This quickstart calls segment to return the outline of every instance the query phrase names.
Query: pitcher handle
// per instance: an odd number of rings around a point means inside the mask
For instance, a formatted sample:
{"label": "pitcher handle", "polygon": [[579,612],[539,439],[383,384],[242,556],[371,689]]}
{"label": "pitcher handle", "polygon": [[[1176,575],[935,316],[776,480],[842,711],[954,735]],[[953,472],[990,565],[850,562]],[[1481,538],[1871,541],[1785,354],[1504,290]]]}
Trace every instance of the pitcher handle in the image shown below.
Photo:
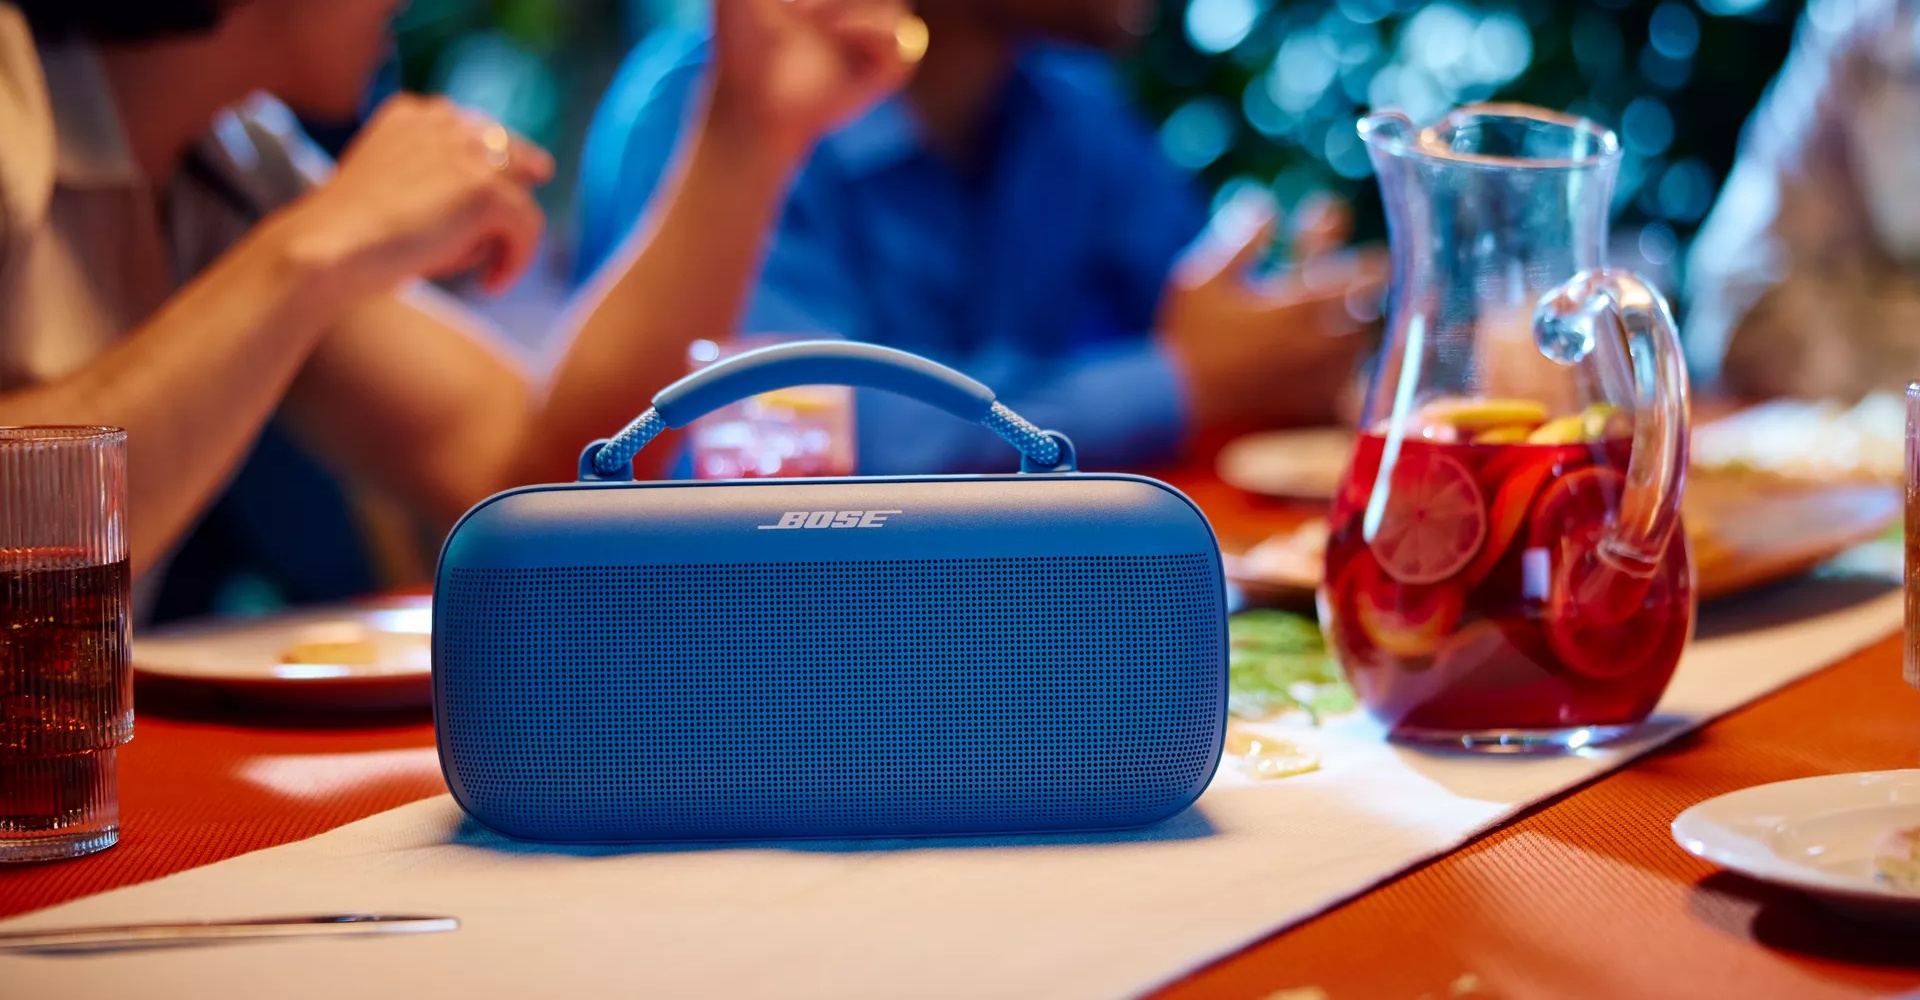
{"label": "pitcher handle", "polygon": [[1626,348],[1635,402],[1634,438],[1619,515],[1600,545],[1599,556],[1607,564],[1638,577],[1650,577],[1657,568],[1677,527],[1688,462],[1690,408],[1688,375],[1670,307],[1659,291],[1638,275],[1627,270],[1599,269],[1584,271],[1542,298],[1534,314],[1535,341],[1545,356],[1564,363],[1578,361],[1594,349],[1602,335],[1618,337]]}

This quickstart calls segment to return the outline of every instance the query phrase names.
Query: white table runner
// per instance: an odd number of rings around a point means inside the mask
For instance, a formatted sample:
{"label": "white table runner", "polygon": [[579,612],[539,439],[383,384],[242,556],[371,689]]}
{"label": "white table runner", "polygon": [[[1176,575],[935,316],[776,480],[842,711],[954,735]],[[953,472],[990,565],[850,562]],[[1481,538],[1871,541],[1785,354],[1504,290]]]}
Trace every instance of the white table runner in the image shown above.
{"label": "white table runner", "polygon": [[0,993],[10,996],[136,996],[155,1000],[244,993],[294,998],[610,996],[687,997],[1108,997],[1136,995],[1360,893],[1410,866],[1447,852],[1533,803],[1616,768],[1670,738],[1870,644],[1901,624],[1900,594],[1862,597],[1860,581],[1828,580],[1772,591],[1708,615],[1644,741],[1586,756],[1538,760],[1430,756],[1386,746],[1373,726],[1353,718],[1301,736],[1325,755],[1321,772],[1257,785],[1225,771],[1195,809],[1149,831],[1097,837],[695,849],[541,851],[502,841],[468,825],[448,797],[422,801],[307,840],[42,911],[1,925],[5,928],[355,911],[454,915],[464,922],[460,932],[420,937],[261,944],[82,957],[0,958]]}

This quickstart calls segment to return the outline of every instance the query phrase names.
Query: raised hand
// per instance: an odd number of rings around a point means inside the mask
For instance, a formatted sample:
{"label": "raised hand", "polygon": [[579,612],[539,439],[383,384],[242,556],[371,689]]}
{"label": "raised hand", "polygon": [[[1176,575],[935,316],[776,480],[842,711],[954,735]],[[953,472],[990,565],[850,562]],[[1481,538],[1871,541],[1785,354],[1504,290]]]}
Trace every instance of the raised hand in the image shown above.
{"label": "raised hand", "polygon": [[807,148],[823,134],[857,116],[905,82],[924,47],[924,27],[907,10],[902,0],[715,0],[714,70],[711,114],[723,122],[740,122],[796,152]]}
{"label": "raised hand", "polygon": [[384,292],[410,279],[443,277],[477,268],[486,287],[499,291],[516,280],[534,258],[546,220],[531,191],[552,178],[555,164],[546,152],[508,133],[502,126],[442,98],[401,95],[385,101],[343,156],[334,177],[275,217],[270,224],[302,264],[327,270],[340,293],[351,296]]}
{"label": "raised hand", "polygon": [[1202,425],[1318,422],[1331,419],[1364,348],[1360,314],[1385,281],[1385,261],[1376,253],[1338,252],[1351,223],[1344,205],[1329,201],[1308,204],[1294,228],[1294,266],[1277,277],[1259,278],[1251,271],[1282,222],[1270,205],[1242,206],[1211,227],[1182,258],[1163,295],[1158,327],[1163,342],[1185,374],[1196,421]]}

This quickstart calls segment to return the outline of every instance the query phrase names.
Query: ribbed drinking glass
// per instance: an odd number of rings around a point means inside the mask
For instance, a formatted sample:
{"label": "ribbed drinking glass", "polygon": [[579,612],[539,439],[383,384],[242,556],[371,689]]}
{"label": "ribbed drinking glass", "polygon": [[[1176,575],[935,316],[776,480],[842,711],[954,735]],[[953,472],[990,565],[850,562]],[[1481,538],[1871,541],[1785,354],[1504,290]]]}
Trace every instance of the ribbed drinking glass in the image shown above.
{"label": "ribbed drinking glass", "polygon": [[1920,563],[1920,507],[1920,382],[1913,382],[1907,388],[1906,466],[1904,543],[1905,549],[1905,646],[1904,669],[1906,680],[1916,687],[1920,687]]}
{"label": "ribbed drinking glass", "polygon": [[126,433],[120,429],[99,427],[0,427],[0,862],[44,861],[81,856],[113,845],[120,834],[115,754],[133,733],[132,682],[129,660],[130,579],[124,513],[126,502]]}

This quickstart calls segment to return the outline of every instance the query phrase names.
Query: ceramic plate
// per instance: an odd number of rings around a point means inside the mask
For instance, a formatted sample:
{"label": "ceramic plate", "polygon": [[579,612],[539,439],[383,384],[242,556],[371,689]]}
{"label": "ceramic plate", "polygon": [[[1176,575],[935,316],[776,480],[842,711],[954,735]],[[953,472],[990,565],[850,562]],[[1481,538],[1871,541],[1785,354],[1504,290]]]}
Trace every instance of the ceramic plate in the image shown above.
{"label": "ceramic plate", "polygon": [[1295,529],[1275,534],[1243,553],[1223,553],[1223,567],[1226,578],[1240,589],[1250,602],[1256,605],[1306,610],[1313,607],[1317,588],[1322,578],[1328,526],[1326,519],[1315,517]]}
{"label": "ceramic plate", "polygon": [[171,682],[209,686],[251,700],[317,708],[377,710],[424,706],[431,703],[430,598],[415,598],[241,620],[209,620],[169,626],[136,636],[131,659],[136,672]]}
{"label": "ceramic plate", "polygon": [[[1807,483],[1696,470],[1690,477],[1683,508],[1698,573],[1698,593],[1702,599],[1712,599],[1809,572],[1850,549],[1884,535],[1903,515],[1903,499],[1900,487],[1861,483]],[[1897,575],[1898,558],[1892,564]]]}
{"label": "ceramic plate", "polygon": [[1354,432],[1341,428],[1319,428],[1265,432],[1239,438],[1224,446],[1217,459],[1217,471],[1223,481],[1239,489],[1256,494],[1287,499],[1327,501],[1335,495],[1354,446]]}
{"label": "ceramic plate", "polygon": [[1711,799],[1681,813],[1672,824],[1673,838],[1690,853],[1755,879],[1803,890],[1834,906],[1866,917],[1920,921],[1920,892],[1903,891],[1875,878],[1873,858],[1876,841],[1894,830],[1920,826],[1920,770],[1899,770],[1801,779],[1748,788]]}

